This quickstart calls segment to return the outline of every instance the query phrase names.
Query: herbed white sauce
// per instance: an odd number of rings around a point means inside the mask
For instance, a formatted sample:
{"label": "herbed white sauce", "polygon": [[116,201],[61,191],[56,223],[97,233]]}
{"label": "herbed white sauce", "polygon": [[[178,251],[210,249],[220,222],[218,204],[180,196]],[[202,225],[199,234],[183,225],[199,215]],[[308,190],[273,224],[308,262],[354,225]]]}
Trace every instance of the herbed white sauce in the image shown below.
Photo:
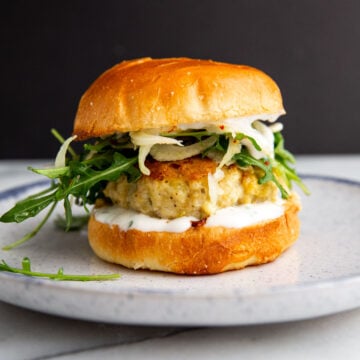
{"label": "herbed white sauce", "polygon": [[[193,221],[199,221],[194,217],[182,217],[172,220],[155,218],[127,209],[115,205],[102,207],[94,210],[96,220],[100,222],[112,225],[116,225],[123,231],[134,229],[145,232],[169,232],[178,233],[183,232],[191,228]],[[219,210],[213,215],[208,217],[204,226],[209,227],[220,226],[230,228],[240,228],[254,225],[260,222],[276,219],[284,214],[283,202],[280,199],[277,203],[268,202],[235,206],[226,208]]]}

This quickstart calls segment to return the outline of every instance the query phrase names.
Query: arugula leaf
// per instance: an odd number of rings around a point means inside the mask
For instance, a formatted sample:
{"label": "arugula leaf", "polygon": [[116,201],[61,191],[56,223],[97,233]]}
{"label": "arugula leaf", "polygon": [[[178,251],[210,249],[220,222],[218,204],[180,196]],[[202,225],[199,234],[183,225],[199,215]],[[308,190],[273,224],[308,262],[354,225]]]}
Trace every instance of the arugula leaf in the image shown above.
{"label": "arugula leaf", "polygon": [[[78,161],[72,161],[69,166],[72,177],[66,176],[60,177],[60,182],[50,188],[54,192],[44,195],[42,191],[37,195],[33,195],[19,202],[11,209],[0,217],[0,221],[5,222],[21,222],[30,217],[35,216],[51,204],[56,204],[60,201],[64,201],[66,225],[66,229],[70,229],[72,225],[72,213],[69,195],[82,200],[84,204],[93,203],[100,189],[95,186],[102,181],[113,181],[137,162],[137,158],[128,159],[118,153],[114,153],[114,163],[105,170],[93,170],[90,166],[85,165]],[[28,240],[36,234],[42,226],[45,222],[41,222],[41,227],[37,227],[31,232],[13,244],[7,246],[3,249],[10,249],[23,243]],[[132,177],[135,177],[136,169],[130,171]],[[90,202],[86,196],[90,193]],[[47,220],[50,214],[45,219]]]}
{"label": "arugula leaf", "polygon": [[40,175],[43,175],[51,179],[56,179],[62,176],[66,176],[69,175],[69,170],[70,170],[68,166],[64,166],[66,167],[55,168],[37,169],[36,169],[32,167],[28,167],[28,169]]}
{"label": "arugula leaf", "polygon": [[10,266],[3,260],[0,263],[0,271],[21,274],[26,276],[35,277],[46,278],[54,280],[63,281],[95,281],[112,280],[117,279],[121,276],[118,274],[96,275],[75,275],[65,274],[62,268],[59,269],[57,273],[50,273],[36,272],[31,270],[31,263],[29,258],[25,257],[22,261],[22,267],[18,268]]}
{"label": "arugula leaf", "polygon": [[2,250],[10,250],[22,244],[27,241],[31,238],[35,236],[40,230],[47,221],[53,212],[57,204],[57,202],[55,201],[48,212],[44,218],[32,231],[25,235],[20,239],[11,244],[7,245],[2,248]]}
{"label": "arugula leaf", "polygon": [[[228,136],[223,135],[219,135],[216,144],[214,145],[214,149],[221,152],[226,153],[228,147],[228,143],[229,141],[227,137]],[[211,149],[210,147],[209,151]]]}
{"label": "arugula leaf", "polygon": [[264,159],[258,160],[249,155],[247,151],[244,150],[240,153],[234,155],[233,159],[237,162],[239,166],[254,166],[258,167],[264,171],[264,176],[259,179],[259,184],[263,184],[269,181],[274,182],[280,191],[282,198],[288,198],[289,195],[285,188],[280,184],[273,172],[272,166],[270,160]]}
{"label": "arugula leaf", "polygon": [[65,218],[66,220],[66,230],[67,232],[70,228],[72,224],[72,210],[69,198],[67,195],[64,199]]}
{"label": "arugula leaf", "polygon": [[90,188],[96,184],[101,181],[113,181],[117,180],[120,175],[125,172],[133,165],[137,163],[137,157],[132,158],[128,159],[119,153],[114,153],[114,161],[112,165],[106,169],[101,171],[94,170],[88,166],[80,163],[76,164],[75,168],[73,163],[69,165],[72,169],[73,176],[71,183],[65,191],[65,195],[81,196],[81,194],[87,194]]}
{"label": "arugula leaf", "polygon": [[295,168],[293,168],[287,163],[295,164],[295,159],[293,155],[288,151],[284,147],[284,138],[280,132],[276,132],[274,135],[274,145],[275,143],[274,150],[275,154],[274,167],[280,174],[280,175],[290,190],[292,187],[292,182],[296,183],[307,196],[311,193],[306,186],[297,174]]}
{"label": "arugula leaf", "polygon": [[[33,195],[27,198],[16,203],[15,206],[1,216],[0,219],[1,222],[14,222],[19,223],[31,217],[35,216],[44,209],[52,203],[57,201],[55,196],[56,192],[54,192],[48,195],[40,196]],[[42,192],[37,195],[42,195]]]}
{"label": "arugula leaf", "polygon": [[[72,228],[73,217],[70,196],[75,198],[75,203],[83,206],[88,212],[87,205],[94,203],[96,199],[102,196],[103,189],[107,182],[117,180],[121,174],[126,174],[131,182],[138,179],[141,175],[136,166],[138,159],[133,149],[127,150],[131,156],[129,158],[115,150],[116,145],[115,140],[112,136],[111,138],[97,141],[98,151],[94,153],[94,149],[89,150],[85,150],[81,157],[74,153],[74,150],[69,147],[67,150],[72,152],[72,160],[67,160],[66,166],[60,168],[40,169],[29,168],[30,170],[53,179],[52,185],[47,189],[26,198],[16,203],[14,207],[9,210],[0,217],[0,222],[21,222],[29,218],[37,215],[46,208],[51,205],[50,211],[49,211],[42,222],[32,231],[12,244],[5,246],[4,249],[11,249],[25,242],[35,235],[41,228],[50,216],[58,202],[63,201],[65,212],[66,229],[68,230]],[[65,140],[53,129],[53,133],[63,144]],[[121,146],[126,145],[126,138],[121,138]]]}
{"label": "arugula leaf", "polygon": [[99,139],[93,144],[84,144],[84,150],[90,152],[94,153],[98,153],[103,152],[107,148],[116,149],[114,150],[129,149],[133,149],[134,145],[130,142],[129,136],[118,137],[116,136],[111,136],[103,139]]}
{"label": "arugula leaf", "polygon": [[261,148],[253,137],[251,137],[242,133],[237,133],[235,139],[240,141],[244,139],[247,139],[252,143],[256,150],[261,151]]}
{"label": "arugula leaf", "polygon": [[280,132],[276,132],[275,134],[274,132],[274,148],[275,154],[278,158],[283,160],[284,162],[287,161],[291,163],[295,164],[295,159],[293,155],[288,151],[284,148],[284,139],[281,133]]}

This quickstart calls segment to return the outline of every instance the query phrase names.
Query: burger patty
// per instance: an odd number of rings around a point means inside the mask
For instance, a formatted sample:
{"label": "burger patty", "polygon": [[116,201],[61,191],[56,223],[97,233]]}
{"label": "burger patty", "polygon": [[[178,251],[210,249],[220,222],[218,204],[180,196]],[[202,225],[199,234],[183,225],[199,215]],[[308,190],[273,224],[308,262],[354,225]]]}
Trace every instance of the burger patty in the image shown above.
{"label": "burger patty", "polygon": [[149,176],[144,175],[136,182],[128,183],[126,176],[122,176],[115,182],[109,182],[104,191],[105,196],[110,198],[112,202],[124,208],[128,208],[147,215],[160,218],[172,219],[184,216],[193,216],[199,219],[205,218],[212,214],[218,209],[241,204],[261,202],[268,200],[275,201],[277,194],[277,186],[271,182],[263,184],[258,183],[259,170],[252,167],[241,169],[237,165],[225,166],[220,171],[216,171],[218,163],[206,158],[194,157],[179,161],[167,162],[147,161],[146,165],[151,172]]}

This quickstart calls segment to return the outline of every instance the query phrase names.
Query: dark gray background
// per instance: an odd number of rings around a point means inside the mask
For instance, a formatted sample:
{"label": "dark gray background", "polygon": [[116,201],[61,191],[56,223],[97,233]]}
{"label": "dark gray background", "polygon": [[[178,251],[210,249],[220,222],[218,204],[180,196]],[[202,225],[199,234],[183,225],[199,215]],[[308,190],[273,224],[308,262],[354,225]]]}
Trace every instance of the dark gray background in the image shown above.
{"label": "dark gray background", "polygon": [[282,91],[287,115],[283,117],[287,147],[295,153],[360,153],[360,0],[306,0],[298,1],[282,0],[216,1],[212,0],[150,1],[143,0],[109,1],[34,1],[7,1],[2,4],[1,39],[2,50],[1,63],[1,109],[0,158],[49,158],[56,154],[58,144],[50,134],[50,128],[55,127],[65,136],[70,135],[78,101],[82,93],[99,74],[121,60],[144,56],[161,57],[185,56],[246,64],[261,68],[275,79]]}

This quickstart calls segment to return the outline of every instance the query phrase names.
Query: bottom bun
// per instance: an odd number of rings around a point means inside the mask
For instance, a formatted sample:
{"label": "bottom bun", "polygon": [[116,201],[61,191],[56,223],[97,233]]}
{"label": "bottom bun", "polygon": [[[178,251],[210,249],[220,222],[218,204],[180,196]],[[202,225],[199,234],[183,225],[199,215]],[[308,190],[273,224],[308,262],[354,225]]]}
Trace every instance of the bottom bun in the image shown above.
{"label": "bottom bun", "polygon": [[96,220],[93,213],[90,219],[88,229],[89,242],[93,250],[100,258],[109,262],[116,263],[132,269],[146,269],[184,274],[213,274],[231,270],[240,269],[250,265],[263,264],[274,260],[296,240],[299,234],[300,225],[297,213],[301,209],[298,198],[295,194],[284,203],[284,214],[278,218],[247,227],[241,228],[211,227],[201,226],[193,227],[183,233],[157,232],[144,232],[132,229],[124,232],[116,225],[105,224]]}

